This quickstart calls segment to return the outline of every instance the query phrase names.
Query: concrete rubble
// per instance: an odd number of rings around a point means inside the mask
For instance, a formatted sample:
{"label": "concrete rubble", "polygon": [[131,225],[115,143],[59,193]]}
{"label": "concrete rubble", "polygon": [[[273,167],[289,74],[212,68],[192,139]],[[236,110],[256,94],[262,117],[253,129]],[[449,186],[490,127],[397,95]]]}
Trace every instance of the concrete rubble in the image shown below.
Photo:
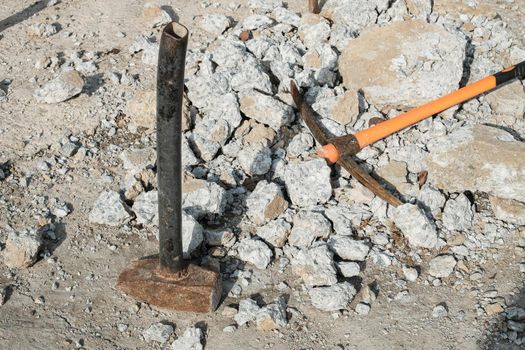
{"label": "concrete rubble", "polygon": [[41,103],[46,103],[50,104],[62,102],[70,99],[80,94],[84,87],[84,79],[81,74],[74,70],[69,70],[61,73],[55,78],[46,83],[34,92],[34,96],[37,101]]}
{"label": "concrete rubble", "polygon": [[103,191],[95,202],[93,207],[89,215],[89,221],[96,224],[112,226],[119,226],[124,224],[132,218],[129,207],[123,202],[120,196],[117,192],[109,191]]}

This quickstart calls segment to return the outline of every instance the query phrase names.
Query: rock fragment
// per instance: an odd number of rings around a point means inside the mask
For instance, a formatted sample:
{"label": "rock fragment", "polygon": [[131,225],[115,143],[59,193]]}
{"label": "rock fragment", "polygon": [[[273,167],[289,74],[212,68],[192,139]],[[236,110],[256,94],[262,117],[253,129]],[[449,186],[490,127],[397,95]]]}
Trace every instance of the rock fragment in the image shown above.
{"label": "rock fragment", "polygon": [[410,282],[415,282],[417,279],[419,274],[418,273],[417,269],[415,268],[404,266],[403,267],[403,273],[406,280]]}
{"label": "rock fragment", "polygon": [[200,23],[200,27],[206,31],[213,34],[218,35],[222,34],[227,28],[231,25],[230,20],[227,16],[220,14],[208,14],[204,15]]}
{"label": "rock fragment", "polygon": [[239,258],[244,261],[248,262],[254,265],[260,269],[265,269],[271,261],[273,254],[266,244],[259,240],[251,239],[243,239],[237,247]]}
{"label": "rock fragment", "polygon": [[287,325],[288,321],[287,322],[286,307],[287,307],[286,302],[284,296],[281,296],[271,303],[261,308],[257,313],[255,318],[256,324],[258,330],[266,331],[270,331],[278,329],[283,327]]}
{"label": "rock fragment", "polygon": [[330,26],[328,20],[318,15],[308,13],[301,16],[301,22],[299,28],[298,33],[305,46],[308,48],[327,42],[330,35]]}
{"label": "rock fragment", "polygon": [[349,278],[350,277],[358,276],[360,272],[360,267],[358,263],[354,262],[348,262],[342,261],[336,263],[337,267],[340,272],[342,276]]}
{"label": "rock fragment", "polygon": [[239,302],[239,308],[237,314],[233,317],[238,326],[242,326],[247,323],[255,320],[256,316],[260,309],[256,302],[252,299],[248,298],[249,299],[244,299]]}
{"label": "rock fragment", "polygon": [[203,333],[201,329],[195,327],[191,327],[186,329],[183,335],[175,340],[172,344],[172,350],[203,350],[203,346],[201,342],[203,337]]}
{"label": "rock fragment", "polygon": [[247,214],[254,223],[258,224],[262,224],[276,218],[286,210],[288,206],[288,204],[282,193],[280,186],[275,183],[264,180],[259,182],[254,190],[247,199],[247,205],[248,209]]}
{"label": "rock fragment", "polygon": [[401,205],[395,209],[393,220],[395,224],[401,231],[408,240],[409,244],[415,247],[421,247],[431,249],[435,248],[438,243],[438,239],[435,225],[422,211],[422,210],[415,205],[407,203]]}
{"label": "rock fragment", "polygon": [[143,12],[144,16],[151,26],[153,28],[162,27],[168,24],[173,21],[173,20],[170,14],[160,6],[153,3],[145,3]]}
{"label": "rock fragment", "polygon": [[313,211],[301,211],[295,215],[293,219],[293,227],[289,236],[288,239],[289,244],[302,248],[306,248],[312,245],[313,242],[318,238],[328,238],[331,232],[331,227],[330,223],[325,216],[321,213]]}
{"label": "rock fragment", "polygon": [[442,218],[444,227],[450,230],[455,230],[462,231],[470,229],[472,226],[472,222],[474,214],[472,207],[472,205],[467,197],[463,193],[454,199],[449,199],[446,204],[443,213],[443,218]]}
{"label": "rock fragment", "polygon": [[[345,87],[350,90],[355,90],[361,89],[369,102],[383,109],[395,108],[400,109],[408,109],[435,99],[457,89],[458,85],[463,73],[463,61],[465,57],[465,41],[457,35],[449,33],[439,25],[431,24],[418,20],[407,20],[393,23],[383,27],[374,27],[366,31],[357,38],[349,42],[339,59],[339,67]],[[374,71],[381,72],[375,75]]]}
{"label": "rock fragment", "polygon": [[357,33],[366,27],[377,22],[378,14],[384,11],[388,8],[388,1],[380,0],[374,0],[362,2],[358,2],[350,0],[327,0],[322,8],[321,15],[325,16],[333,21],[342,25],[349,31],[353,33]]}
{"label": "rock fragment", "polygon": [[35,23],[28,27],[28,34],[33,36],[42,37],[48,37],[53,35],[57,33],[58,32],[58,28],[55,24]]}
{"label": "rock fragment", "polygon": [[288,125],[294,118],[294,116],[292,108],[275,98],[255,90],[251,90],[240,96],[240,109],[247,117],[252,118],[277,130],[284,125]]}
{"label": "rock fragment", "polygon": [[209,214],[222,214],[225,206],[225,190],[219,185],[215,183],[189,177],[185,177],[183,184],[183,206],[187,212],[197,218]]}
{"label": "rock fragment", "polygon": [[138,127],[142,127],[151,130],[155,129],[156,121],[156,91],[137,91],[127,106],[127,113],[131,118],[131,126],[134,130]]}
{"label": "rock fragment", "polygon": [[355,308],[356,313],[360,315],[368,315],[370,311],[371,308],[369,304],[365,303],[358,303]]}
{"label": "rock fragment", "polygon": [[328,287],[321,287],[311,288],[308,292],[313,306],[323,311],[334,312],[342,309],[346,309],[356,294],[355,288],[349,282],[341,282]]}
{"label": "rock fragment", "polygon": [[332,195],[332,186],[330,180],[331,169],[327,165],[324,159],[313,159],[315,160],[296,162],[290,162],[286,167],[284,175],[284,179],[287,191],[293,203],[300,207],[308,207],[325,203],[329,200]]}
{"label": "rock fragment", "polygon": [[283,247],[286,242],[291,229],[291,225],[281,218],[271,221],[265,225],[257,228],[256,234],[269,244],[274,247]]}
{"label": "rock fragment", "polygon": [[37,102],[44,103],[49,103],[49,104],[62,102],[70,99],[76,96],[82,92],[84,85],[84,80],[81,74],[74,70],[69,70],[61,73],[55,78],[45,84],[39,89],[35,90],[34,96]]}
{"label": "rock fragment", "polygon": [[301,17],[295,13],[283,7],[275,7],[272,12],[273,17],[275,18],[277,22],[291,25],[295,27],[299,27],[301,19]]}
{"label": "rock fragment", "polygon": [[503,221],[519,225],[525,225],[525,203],[520,202],[509,199],[505,199],[494,196],[490,196],[489,199],[496,218]]}
{"label": "rock fragment", "polygon": [[525,166],[525,143],[515,140],[512,135],[501,129],[484,125],[468,125],[458,129],[446,136],[433,140],[427,145],[430,152],[427,160],[429,179],[435,186],[448,192],[462,192],[466,191],[477,192],[485,192],[503,198],[525,202],[525,174],[521,171]]}
{"label": "rock fragment", "polygon": [[207,244],[213,246],[220,246],[231,247],[235,243],[236,237],[234,233],[230,230],[226,229],[221,229],[211,230],[209,229],[205,231],[205,239]]}
{"label": "rock fragment", "polygon": [[435,318],[444,317],[448,315],[448,311],[446,307],[447,306],[443,304],[445,303],[440,303],[433,308],[432,312],[432,316]]}
{"label": "rock fragment", "polygon": [[320,243],[310,248],[301,250],[296,254],[292,260],[292,271],[297,275],[301,277],[306,286],[312,287],[315,286],[329,286],[337,283],[336,271],[333,260],[333,255],[324,243]]}
{"label": "rock fragment", "polygon": [[242,28],[246,30],[261,30],[267,28],[273,24],[273,20],[270,18],[266,16],[262,15],[253,15],[246,17],[242,23]]}
{"label": "rock fragment", "polygon": [[369,245],[362,241],[355,240],[348,236],[342,236],[336,235],[328,240],[328,245],[333,252],[343,259],[347,260],[360,261],[364,261],[370,249]]}
{"label": "rock fragment", "polygon": [[168,324],[158,323],[153,324],[147,329],[142,333],[143,337],[146,342],[150,342],[154,341],[162,344],[166,342],[174,331],[173,326]]}
{"label": "rock fragment", "polygon": [[435,277],[440,278],[445,278],[449,276],[452,272],[457,263],[455,258],[451,255],[439,255],[431,260],[429,264],[429,274]]}
{"label": "rock fragment", "polygon": [[121,200],[119,193],[112,191],[108,191],[106,190],[101,193],[95,203],[89,215],[89,222],[92,223],[111,226],[119,226],[124,224],[131,219],[128,206]]}
{"label": "rock fragment", "polygon": [[39,233],[34,229],[26,229],[19,231],[12,231],[8,233],[7,239],[5,244],[5,248],[3,252],[3,258],[5,265],[11,268],[27,268],[33,265],[37,261],[39,253],[42,247],[43,241]]}
{"label": "rock fragment", "polygon": [[123,163],[123,167],[127,170],[132,173],[137,173],[147,168],[151,168],[155,165],[156,161],[156,153],[154,149],[150,148],[139,148],[135,149],[131,148],[123,151],[119,156]]}
{"label": "rock fragment", "polygon": [[136,217],[137,223],[145,225],[153,225],[158,226],[158,195],[157,191],[151,191],[147,192],[142,192],[135,200],[133,204],[132,209]]}
{"label": "rock fragment", "polygon": [[271,149],[267,146],[262,143],[257,143],[248,147],[242,148],[238,154],[238,160],[243,170],[249,175],[264,175],[270,170],[272,161],[271,157],[272,153]]}

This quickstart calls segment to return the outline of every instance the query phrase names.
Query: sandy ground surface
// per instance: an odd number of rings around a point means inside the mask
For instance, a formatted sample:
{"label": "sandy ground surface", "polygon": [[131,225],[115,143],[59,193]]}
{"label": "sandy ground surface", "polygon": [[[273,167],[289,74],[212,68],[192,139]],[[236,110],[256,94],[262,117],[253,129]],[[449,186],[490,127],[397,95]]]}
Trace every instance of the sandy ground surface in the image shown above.
{"label": "sandy ground surface", "polygon": [[[515,251],[520,233],[516,232],[481,266],[483,278],[475,282],[452,277],[439,287],[416,283],[409,284],[410,293],[407,297],[395,298],[401,290],[395,285],[397,269],[379,269],[373,266],[367,267],[363,283],[379,282],[380,292],[368,316],[345,314],[334,320],[331,314],[318,311],[301,295],[292,293],[289,303],[304,312],[304,319],[292,318],[288,326],[277,332],[261,332],[252,327],[243,327],[231,334],[222,331],[233,319],[220,313],[225,306],[239,301],[226,298],[215,313],[202,315],[167,311],[136,302],[114,288],[118,273],[132,260],[156,252],[157,242],[152,236],[144,240],[138,228],[115,228],[95,226],[88,223],[87,216],[95,200],[105,184],[100,178],[104,170],[123,175],[119,165],[100,161],[88,160],[69,164],[70,171],[65,175],[56,175],[50,179],[34,174],[28,187],[0,182],[0,231],[7,225],[20,228],[37,225],[38,197],[59,198],[70,205],[72,211],[57,229],[58,241],[47,246],[49,254],[29,269],[11,270],[0,264],[0,281],[11,286],[7,302],[0,307],[0,349],[155,349],[163,346],[141,340],[141,333],[152,323],[162,321],[173,323],[179,336],[187,326],[198,324],[207,330],[206,349],[330,349],[339,344],[348,349],[475,349],[486,347],[493,349],[519,349],[516,345],[494,344],[498,316],[477,315],[475,307],[478,302],[475,296],[480,291],[496,289],[509,305],[525,305],[522,276],[519,271],[520,260]],[[31,174],[37,157],[52,152],[56,144],[67,135],[80,133],[93,134],[110,105],[139,89],[152,89],[155,83],[155,68],[142,65],[139,56],[130,57],[127,51],[137,34],[150,30],[143,20],[143,1],[134,0],[112,1],[95,0],[91,1],[64,0],[52,7],[44,7],[27,0],[0,0],[0,79],[11,79],[9,98],[0,104],[0,163],[9,161],[13,174]],[[51,72],[34,68],[39,57],[59,55],[71,50],[102,51],[97,73],[87,77],[86,91],[68,102],[56,104],[37,104],[32,95],[38,83],[51,78]],[[443,12],[478,11],[482,13],[498,12],[518,36],[523,37],[525,2],[520,0],[510,5],[503,1],[484,2],[473,10],[460,1],[435,1],[435,10]],[[217,11],[213,6],[204,8],[199,1],[165,1],[181,22],[192,28],[201,14]],[[274,287],[277,281],[286,281],[300,290],[298,278],[271,268],[271,279],[263,274],[256,290],[244,290],[268,301],[278,294]],[[127,68],[131,59],[130,73],[140,75],[140,86],[111,87],[102,72]],[[26,28],[34,22],[59,22],[62,29],[54,37],[36,39],[27,34]],[[134,138],[118,133],[99,147],[116,144],[124,148],[134,144]],[[444,301],[449,309],[448,317],[432,318],[432,307]],[[287,7],[298,12],[306,12],[305,1],[290,0]],[[242,18],[248,11],[242,7],[229,14],[235,18]],[[123,333],[117,329],[119,323],[129,325]],[[60,34],[66,31],[76,33],[71,38]],[[115,47],[121,53],[110,53]],[[51,288],[56,280],[59,288]]]}

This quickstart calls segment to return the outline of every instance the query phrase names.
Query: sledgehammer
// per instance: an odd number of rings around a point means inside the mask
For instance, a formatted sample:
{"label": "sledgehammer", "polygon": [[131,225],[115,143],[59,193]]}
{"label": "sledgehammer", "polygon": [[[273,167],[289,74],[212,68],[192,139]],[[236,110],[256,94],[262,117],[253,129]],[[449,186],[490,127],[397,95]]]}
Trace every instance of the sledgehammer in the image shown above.
{"label": "sledgehammer", "polygon": [[405,113],[379,123],[369,128],[350,135],[345,135],[340,137],[330,138],[318,123],[311,108],[307,105],[294,82],[291,82],[291,91],[294,101],[307,125],[318,142],[324,146],[317,153],[324,158],[331,164],[338,163],[366,187],[393,206],[401,205],[401,201],[385,189],[365,171],[359,167],[351,157],[357,153],[363,148],[416,123],[451,107],[480,95],[515,79],[525,80],[525,61],[524,61],[464,87],[440,98],[413,109]]}

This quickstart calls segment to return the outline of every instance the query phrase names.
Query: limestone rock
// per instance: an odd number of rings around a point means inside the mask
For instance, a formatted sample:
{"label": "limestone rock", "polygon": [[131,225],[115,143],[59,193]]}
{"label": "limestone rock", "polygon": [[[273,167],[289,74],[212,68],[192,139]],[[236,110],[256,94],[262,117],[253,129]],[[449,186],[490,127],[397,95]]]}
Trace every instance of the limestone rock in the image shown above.
{"label": "limestone rock", "polygon": [[525,89],[520,81],[515,81],[493,91],[485,96],[485,99],[489,104],[492,110],[495,114],[513,116],[520,119],[525,113]]}
{"label": "limestone rock", "polygon": [[154,149],[150,148],[144,148],[140,149],[127,149],[122,152],[118,157],[122,160],[124,169],[125,169],[133,173],[137,173],[147,168],[150,168],[154,166],[156,162],[156,153]]}
{"label": "limestone rock", "polygon": [[156,91],[137,91],[129,102],[127,106],[127,113],[131,118],[131,122],[134,128],[141,127],[152,130],[155,129],[156,121]]}
{"label": "limestone rock", "polygon": [[151,26],[152,28],[161,27],[165,26],[173,20],[170,14],[160,6],[153,3],[146,3],[143,10],[143,14],[146,20]]}
{"label": "limestone rock", "polygon": [[176,339],[172,344],[172,350],[203,350],[203,346],[201,342],[203,337],[203,333],[201,329],[195,327],[191,327],[185,330],[183,335]]}
{"label": "limestone rock", "polygon": [[435,225],[422,211],[422,210],[415,205],[408,203],[395,207],[393,220],[395,224],[401,231],[408,240],[409,244],[415,247],[420,247],[432,249],[436,247],[438,243],[438,239]]}
{"label": "limestone rock", "polygon": [[61,73],[55,78],[42,86],[42,88],[35,90],[34,96],[37,102],[44,103],[49,103],[49,104],[62,102],[74,97],[82,92],[84,85],[84,79],[81,74],[74,70],[69,70]]}
{"label": "limestone rock", "polygon": [[263,307],[257,312],[256,317],[256,324],[258,330],[266,331],[270,331],[281,328],[287,325],[288,321],[287,322],[286,307],[287,307],[286,302],[283,295],[271,303]]}
{"label": "limestone rock", "polygon": [[429,274],[435,277],[440,278],[444,278],[449,276],[452,272],[457,263],[455,258],[451,255],[439,255],[431,260],[429,264]]}
{"label": "limestone rock", "polygon": [[271,157],[272,153],[270,148],[262,143],[257,143],[248,147],[242,148],[238,154],[238,160],[243,170],[249,175],[264,175],[270,170],[272,161]]}
{"label": "limestone rock", "polygon": [[222,14],[208,14],[204,15],[200,23],[200,27],[206,31],[213,34],[218,35],[222,34],[231,24],[228,17]]}
{"label": "limestone rock", "polygon": [[331,118],[340,124],[345,125],[349,124],[353,124],[357,119],[359,112],[359,97],[357,92],[352,90],[347,90],[343,95],[337,96],[336,101],[333,106],[331,112]]}
{"label": "limestone rock", "polygon": [[273,20],[270,18],[266,16],[262,15],[252,15],[247,17],[243,20],[242,25],[243,29],[248,30],[259,30],[267,28],[273,24]]}
{"label": "limestone rock", "polygon": [[327,42],[330,35],[330,25],[328,21],[321,16],[315,14],[307,13],[301,17],[301,22],[299,28],[298,33],[301,39],[307,48],[322,44]]}
{"label": "limestone rock", "polygon": [[302,248],[306,248],[312,245],[313,242],[318,238],[328,238],[331,232],[331,225],[327,218],[321,213],[313,211],[300,211],[293,217],[293,227],[289,236],[288,239],[289,244]]}
{"label": "limestone rock", "polygon": [[288,206],[288,204],[282,193],[280,186],[274,183],[264,180],[259,182],[253,192],[249,196],[247,200],[247,205],[248,209],[247,214],[254,223],[258,224],[262,224],[276,218],[286,210]]}
{"label": "limestone rock", "polygon": [[377,171],[378,175],[391,184],[397,188],[401,185],[407,183],[407,167],[406,163],[397,161],[390,161],[390,162],[378,168]]}
{"label": "limestone rock", "polygon": [[240,97],[240,109],[247,117],[252,118],[277,130],[282,126],[290,123],[294,118],[294,114],[292,108],[271,96],[267,95],[255,90],[250,90]]}
{"label": "limestone rock", "polygon": [[428,146],[430,153],[427,162],[430,181],[439,188],[448,192],[481,191],[503,198],[525,201],[525,173],[521,170],[525,169],[525,143],[517,141],[507,132],[497,128],[483,125],[468,125],[460,128],[446,136],[432,141]]}
{"label": "limestone rock", "polygon": [[505,199],[493,196],[490,196],[489,199],[496,218],[503,221],[519,225],[525,225],[525,203],[520,202],[508,199]]}
{"label": "limestone rock", "polygon": [[402,109],[409,109],[442,96],[456,89],[463,73],[463,63],[465,55],[465,41],[457,35],[449,33],[439,25],[431,24],[418,20],[396,22],[383,27],[374,27],[364,32],[357,38],[349,42],[339,59],[339,69],[343,78],[344,85],[350,90],[362,89],[367,100],[373,104],[383,109],[395,108]]}
{"label": "limestone rock", "polygon": [[231,247],[235,243],[236,237],[234,233],[230,230],[226,229],[221,229],[211,230],[209,229],[205,231],[205,239],[207,244],[213,246],[222,246]]}
{"label": "limestone rock", "polygon": [[310,248],[301,250],[296,254],[292,260],[292,271],[301,277],[306,286],[312,287],[315,286],[329,286],[337,283],[336,271],[333,260],[333,255],[324,243],[320,243]]}
{"label": "limestone rock", "polygon": [[40,23],[35,23],[28,27],[28,34],[33,36],[42,37],[48,37],[53,35],[57,33],[58,29],[56,25],[52,24]]}
{"label": "limestone rock", "polygon": [[330,180],[331,169],[326,163],[324,159],[318,158],[310,161],[290,162],[285,169],[284,178],[286,188],[291,199],[294,204],[301,207],[309,207],[318,204],[326,203],[330,198],[332,194],[332,188]]}
{"label": "limestone rock", "polygon": [[236,315],[234,315],[234,319],[239,327],[251,321],[254,321],[258,312],[261,309],[253,299],[248,298],[240,301],[239,303],[239,307],[238,311]]}
{"label": "limestone rock", "polygon": [[384,11],[388,8],[389,0],[383,0],[357,1],[349,0],[327,0],[322,8],[321,14],[338,24],[342,24],[350,32],[355,33],[372,24],[376,23],[378,18],[378,13]]}
{"label": "limestone rock", "polygon": [[43,241],[39,233],[34,229],[27,229],[19,231],[13,231],[9,232],[5,245],[5,249],[3,252],[4,263],[10,268],[26,268],[31,266],[38,260],[38,254],[42,247]]}
{"label": "limestone rock", "polygon": [[161,343],[161,344],[166,342],[174,331],[173,326],[167,324],[159,323],[155,323],[157,324],[152,324],[149,328],[145,330],[142,334],[146,342],[151,342],[153,341]]}
{"label": "limestone rock", "polygon": [[348,236],[342,236],[336,235],[329,239],[328,245],[333,252],[343,259],[347,260],[362,261],[366,258],[370,249],[369,245],[362,241],[355,240]]}
{"label": "limestone rock", "polygon": [[239,257],[242,260],[251,263],[260,269],[265,269],[271,261],[273,254],[266,244],[259,240],[251,239],[243,239],[239,244],[237,248]]}
{"label": "limestone rock", "polygon": [[340,272],[342,276],[349,278],[350,277],[358,276],[360,272],[360,267],[358,263],[354,262],[348,262],[342,261],[337,263],[336,262],[337,267]]}
{"label": "limestone rock", "polygon": [[122,201],[119,194],[113,191],[103,191],[99,196],[94,205],[89,215],[89,222],[92,223],[111,226],[119,226],[124,224],[131,219],[128,206]]}
{"label": "limestone rock", "polygon": [[442,218],[444,227],[450,230],[455,230],[462,231],[470,229],[472,226],[472,222],[474,214],[473,210],[472,205],[469,200],[464,194],[460,194],[457,198],[453,199],[449,199],[446,204],[443,213],[443,218]]}
{"label": "limestone rock", "polygon": [[313,306],[323,311],[334,312],[342,309],[346,309],[356,294],[355,288],[349,282],[341,282],[328,287],[323,287],[311,288],[308,292]]}
{"label": "limestone rock", "polygon": [[189,177],[185,177],[183,184],[183,208],[196,218],[209,214],[222,214],[225,206],[225,190],[219,185],[215,183]]}
{"label": "limestone rock", "polygon": [[272,246],[275,247],[283,247],[286,242],[291,229],[291,225],[283,219],[281,218],[271,221],[265,225],[257,228],[256,234]]}
{"label": "limestone rock", "polygon": [[158,226],[158,195],[157,191],[151,191],[147,192],[142,192],[135,200],[133,204],[132,209],[136,216],[137,223],[145,225],[153,225]]}

